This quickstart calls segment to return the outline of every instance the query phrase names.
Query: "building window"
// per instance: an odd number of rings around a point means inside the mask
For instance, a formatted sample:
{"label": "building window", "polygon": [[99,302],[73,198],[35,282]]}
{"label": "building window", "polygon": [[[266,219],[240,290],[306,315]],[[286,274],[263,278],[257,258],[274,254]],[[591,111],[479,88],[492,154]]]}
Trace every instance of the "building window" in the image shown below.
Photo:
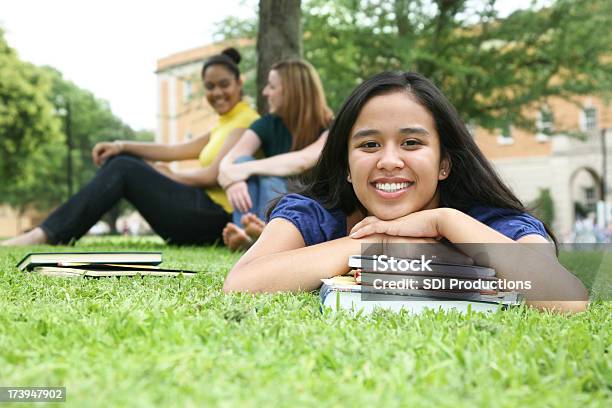
{"label": "building window", "polygon": [[597,201],[596,191],[595,187],[585,187],[583,188],[584,200],[584,205],[588,212],[594,212],[596,211]]}
{"label": "building window", "polygon": [[595,188],[593,187],[586,187],[585,189],[584,187],[584,192],[585,200],[588,202],[592,202],[596,201],[595,190]]}
{"label": "building window", "polygon": [[512,131],[510,123],[506,123],[501,126],[500,130],[500,134],[497,138],[497,140],[498,144],[503,145],[510,145],[514,143],[514,140],[512,135]]}
{"label": "building window", "polygon": [[188,103],[191,99],[192,93],[192,84],[190,80],[185,80],[183,83],[183,101],[184,103]]}
{"label": "building window", "polygon": [[598,125],[597,122],[597,111],[595,107],[587,107],[582,110],[580,120],[580,126],[582,131],[589,131],[596,130]]}
{"label": "building window", "polygon": [[536,136],[536,140],[540,142],[546,142],[549,140],[549,136],[554,133],[554,116],[552,112],[548,106],[543,106],[538,112],[536,120],[536,127],[537,131]]}

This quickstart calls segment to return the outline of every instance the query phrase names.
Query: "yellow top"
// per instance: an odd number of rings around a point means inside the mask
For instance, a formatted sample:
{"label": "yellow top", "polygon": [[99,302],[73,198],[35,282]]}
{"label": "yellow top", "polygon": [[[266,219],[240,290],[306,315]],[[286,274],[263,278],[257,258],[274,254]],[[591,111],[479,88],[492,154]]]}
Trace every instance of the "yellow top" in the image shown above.
{"label": "yellow top", "polygon": [[[225,114],[221,115],[217,125],[210,131],[210,137],[209,141],[200,153],[199,158],[200,164],[204,167],[210,166],[219,153],[229,134],[236,128],[242,128],[246,129],[250,126],[252,122],[259,118],[259,114],[254,110],[245,102],[241,101],[234,106],[230,111]],[[212,200],[223,207],[226,212],[231,213],[233,209],[223,189],[218,187],[213,188],[207,188],[206,191]]]}

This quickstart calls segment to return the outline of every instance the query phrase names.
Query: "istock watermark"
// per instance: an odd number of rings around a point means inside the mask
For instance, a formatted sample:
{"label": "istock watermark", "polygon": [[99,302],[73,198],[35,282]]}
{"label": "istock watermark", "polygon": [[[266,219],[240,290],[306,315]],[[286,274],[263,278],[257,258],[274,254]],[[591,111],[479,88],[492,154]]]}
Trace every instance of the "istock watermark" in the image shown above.
{"label": "istock watermark", "polygon": [[467,299],[488,301],[492,296],[503,297],[514,292],[529,301],[561,302],[586,300],[585,288],[590,302],[612,300],[612,244],[560,244],[557,248],[551,243],[483,243],[453,244],[446,242],[433,243],[391,243],[363,244],[360,254],[350,257],[349,266],[353,269],[362,294],[362,300],[368,300],[372,294],[383,294],[413,296],[414,300],[427,300],[433,297],[438,298]]}
{"label": "istock watermark", "polygon": [[382,255],[373,255],[373,270],[377,272],[385,272],[389,271],[402,272],[432,272],[430,265],[433,259],[426,259],[425,255],[421,255],[420,259],[399,259],[392,256]]}
{"label": "istock watermark", "polygon": [[379,290],[389,289],[410,290],[438,290],[461,291],[479,291],[483,292],[496,291],[530,290],[532,287],[532,282],[528,280],[522,281],[512,281],[500,279],[490,280],[478,279],[468,280],[452,278],[438,278],[434,277],[424,278],[403,278],[395,279],[387,277],[382,278],[377,275],[365,272],[361,276],[361,280],[362,284],[367,284],[371,282],[373,288]]}

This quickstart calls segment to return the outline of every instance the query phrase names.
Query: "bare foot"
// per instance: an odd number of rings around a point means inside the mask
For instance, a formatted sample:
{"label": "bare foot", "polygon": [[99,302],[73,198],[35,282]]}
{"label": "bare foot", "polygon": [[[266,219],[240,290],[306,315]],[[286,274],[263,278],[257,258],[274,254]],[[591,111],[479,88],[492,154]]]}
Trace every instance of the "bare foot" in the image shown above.
{"label": "bare foot", "polygon": [[233,251],[242,250],[246,250],[251,246],[253,242],[245,232],[245,231],[232,223],[228,223],[224,229],[222,233],[223,241],[228,248]]}
{"label": "bare foot", "polygon": [[47,236],[41,228],[37,227],[32,230],[26,233],[22,234],[10,239],[4,241],[0,243],[0,246],[19,246],[38,245],[47,243]]}
{"label": "bare foot", "polygon": [[254,241],[256,241],[262,233],[265,226],[265,222],[258,218],[257,215],[250,213],[246,213],[241,219],[245,231],[248,236]]}

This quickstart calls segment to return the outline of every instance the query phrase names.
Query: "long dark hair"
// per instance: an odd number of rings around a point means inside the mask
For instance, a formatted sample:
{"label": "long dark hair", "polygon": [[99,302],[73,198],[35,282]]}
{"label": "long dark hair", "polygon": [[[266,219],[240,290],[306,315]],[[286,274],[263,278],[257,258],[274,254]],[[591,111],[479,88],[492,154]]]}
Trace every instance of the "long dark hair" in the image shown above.
{"label": "long dark hair", "polygon": [[[406,92],[431,113],[440,138],[441,156],[449,159],[451,171],[448,178],[438,183],[439,206],[453,208],[465,212],[476,206],[487,206],[514,210],[518,213],[529,213],[528,209],[503,182],[478,147],[454,107],[436,86],[422,75],[412,72],[384,72],[370,78],[358,86],[345,101],[332,125],[325,145],[316,166],[302,178],[291,185],[290,190],[315,199],[328,209],[341,209],[348,215],[359,209],[366,213],[354,192],[352,184],[347,182],[348,170],[348,142],[351,131],[364,105],[373,97],[396,92]],[[545,225],[546,231],[557,247],[557,240],[549,227]]]}

